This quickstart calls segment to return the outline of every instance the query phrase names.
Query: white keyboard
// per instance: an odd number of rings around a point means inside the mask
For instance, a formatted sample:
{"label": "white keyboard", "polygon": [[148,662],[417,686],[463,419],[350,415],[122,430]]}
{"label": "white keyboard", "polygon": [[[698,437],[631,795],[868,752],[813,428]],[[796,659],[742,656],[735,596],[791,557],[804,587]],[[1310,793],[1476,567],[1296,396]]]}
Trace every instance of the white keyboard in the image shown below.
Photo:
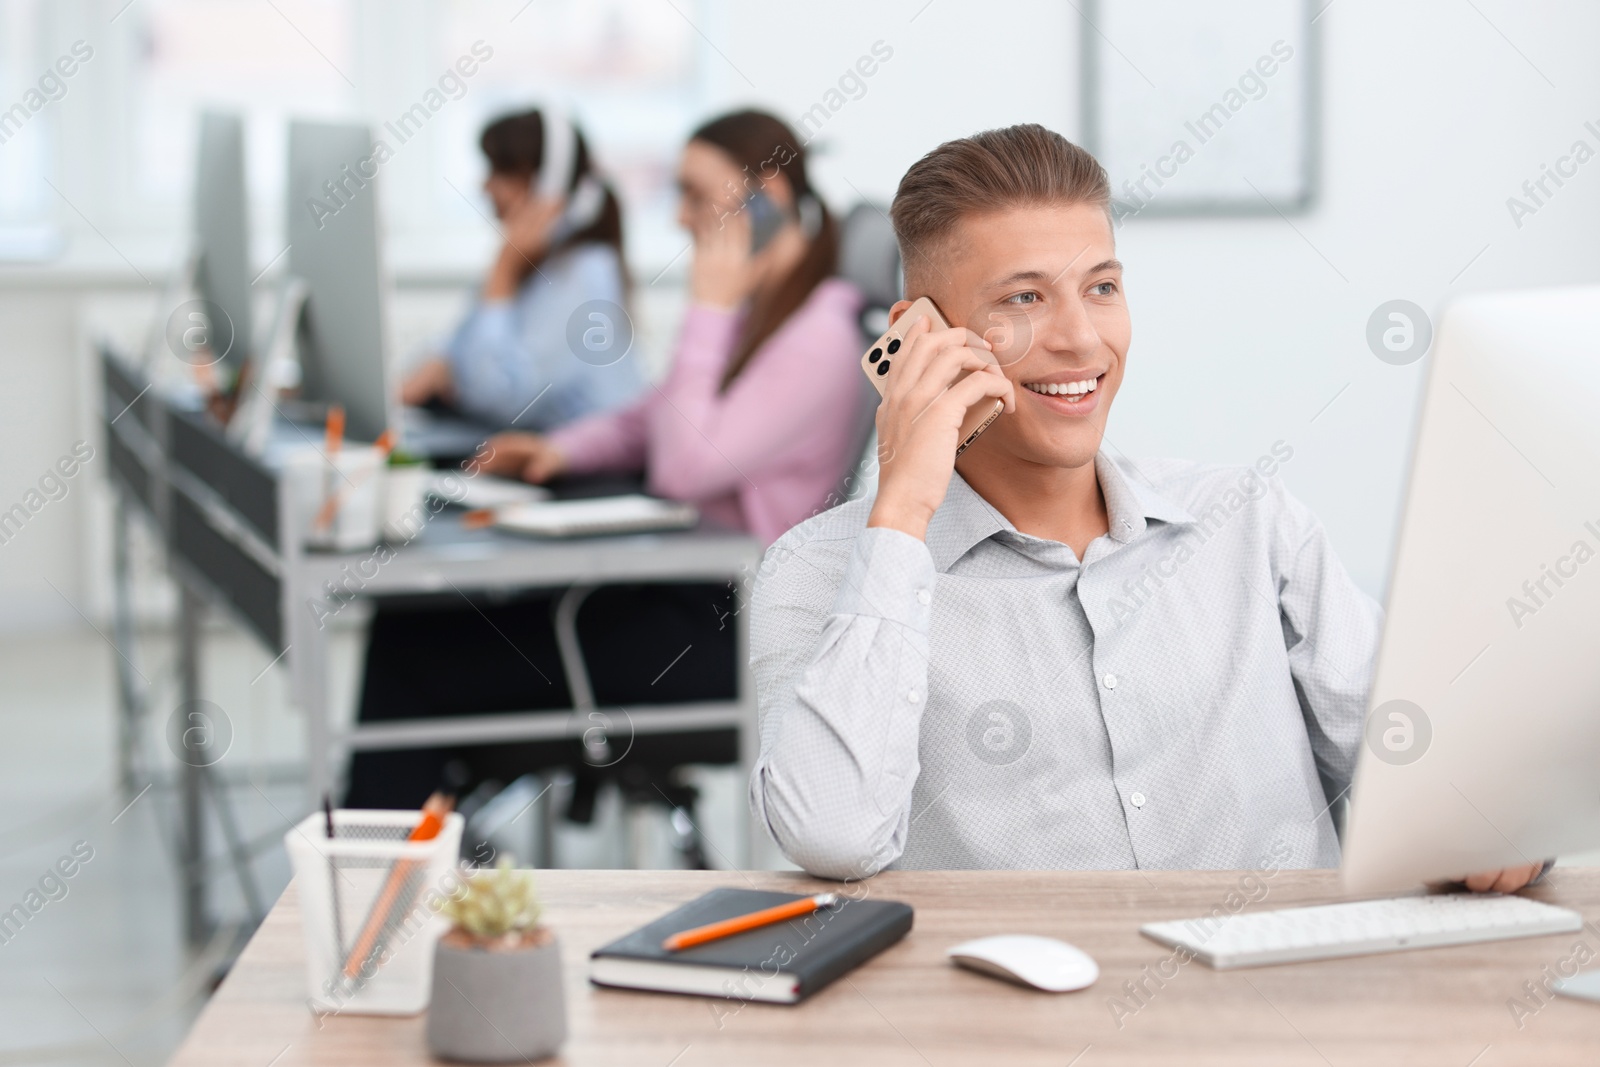
{"label": "white keyboard", "polygon": [[1517,896],[1462,893],[1414,896],[1211,916],[1145,924],[1140,932],[1157,942],[1190,951],[1194,957],[1217,969],[1245,967],[1572,932],[1582,929],[1583,919],[1577,912]]}

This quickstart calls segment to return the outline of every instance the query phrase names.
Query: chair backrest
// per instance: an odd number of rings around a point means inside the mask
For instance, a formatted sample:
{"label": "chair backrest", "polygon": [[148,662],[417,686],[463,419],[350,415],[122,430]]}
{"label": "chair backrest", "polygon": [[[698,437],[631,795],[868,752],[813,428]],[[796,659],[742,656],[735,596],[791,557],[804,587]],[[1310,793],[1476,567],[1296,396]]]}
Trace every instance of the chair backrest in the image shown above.
{"label": "chair backrest", "polygon": [[891,223],[883,206],[864,201],[854,206],[843,218],[841,225],[838,274],[855,285],[865,297],[860,323],[865,340],[872,340],[887,329],[888,308],[901,297],[902,288],[900,255]]}
{"label": "chair backrest", "polygon": [[[854,206],[842,219],[838,274],[855,285],[865,297],[858,324],[862,332],[863,346],[887,330],[889,307],[901,298],[902,284],[900,255],[891,223],[883,206],[863,201]],[[837,502],[875,492],[877,479],[876,442],[872,418],[879,398],[864,376],[860,381],[863,415],[857,427],[860,449],[857,462],[845,473],[832,500]]]}

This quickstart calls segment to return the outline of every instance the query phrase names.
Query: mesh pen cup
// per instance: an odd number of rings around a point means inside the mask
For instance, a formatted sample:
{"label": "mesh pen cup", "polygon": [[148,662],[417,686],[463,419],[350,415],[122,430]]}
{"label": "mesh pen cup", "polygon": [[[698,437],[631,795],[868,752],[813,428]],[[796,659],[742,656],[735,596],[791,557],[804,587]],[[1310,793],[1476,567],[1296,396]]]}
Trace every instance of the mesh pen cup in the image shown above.
{"label": "mesh pen cup", "polygon": [[449,926],[436,912],[438,901],[460,890],[457,863],[464,824],[461,815],[450,813],[436,838],[416,843],[405,840],[422,818],[417,811],[340,810],[333,813],[334,837],[329,840],[323,813],[311,814],[285,836],[299,900],[308,967],[309,1005],[317,1012],[389,1015],[416,1014],[426,1009],[431,991],[435,941]]}

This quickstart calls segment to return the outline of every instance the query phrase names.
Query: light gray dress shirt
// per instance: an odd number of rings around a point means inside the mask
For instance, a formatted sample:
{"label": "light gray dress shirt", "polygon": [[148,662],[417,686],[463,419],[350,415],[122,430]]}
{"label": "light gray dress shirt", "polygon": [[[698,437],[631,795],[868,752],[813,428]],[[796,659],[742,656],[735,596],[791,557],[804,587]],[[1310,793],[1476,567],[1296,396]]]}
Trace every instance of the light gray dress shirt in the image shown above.
{"label": "light gray dress shirt", "polygon": [[769,550],[758,576],[752,609],[752,661],[761,714],[761,752],[751,780],[752,808],[790,859],[817,875],[857,879],[885,867],[1055,869],[1329,867],[1340,857],[1329,807],[1351,781],[1380,631],[1380,609],[1349,578],[1310,511],[1288,495],[1276,473],[1293,451],[1281,442],[1253,468],[1226,468],[1181,461],[1095,462],[1111,529],[1090,544],[1081,562],[1067,545],[1020,533],[957,475],[923,542],[896,530],[866,528],[870,498],[837,507],[794,528]]}

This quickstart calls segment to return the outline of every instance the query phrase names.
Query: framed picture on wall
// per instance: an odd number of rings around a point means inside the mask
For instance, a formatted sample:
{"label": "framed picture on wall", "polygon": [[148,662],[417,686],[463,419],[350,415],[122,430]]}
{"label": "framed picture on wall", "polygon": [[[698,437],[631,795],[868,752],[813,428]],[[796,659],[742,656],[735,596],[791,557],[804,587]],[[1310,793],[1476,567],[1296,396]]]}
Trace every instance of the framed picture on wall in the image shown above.
{"label": "framed picture on wall", "polygon": [[1081,67],[1084,142],[1110,172],[1116,221],[1138,216],[1297,213],[1309,210],[1316,196],[1319,136],[1317,19],[1328,0],[1231,0],[1226,4],[1199,4],[1189,0],[1082,0]]}

